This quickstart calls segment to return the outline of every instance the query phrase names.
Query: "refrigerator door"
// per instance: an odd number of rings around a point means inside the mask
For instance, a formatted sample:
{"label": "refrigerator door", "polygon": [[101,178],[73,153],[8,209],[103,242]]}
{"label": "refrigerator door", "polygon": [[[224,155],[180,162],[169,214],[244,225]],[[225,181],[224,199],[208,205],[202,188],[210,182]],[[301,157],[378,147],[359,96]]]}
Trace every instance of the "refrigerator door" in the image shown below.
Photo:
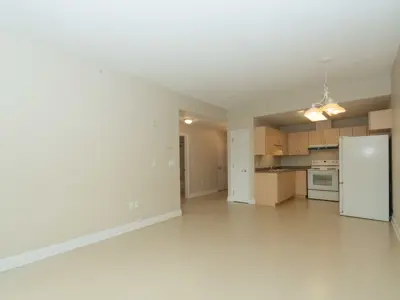
{"label": "refrigerator door", "polygon": [[340,149],[339,153],[340,163],[339,191],[340,195],[340,211],[341,215],[385,221],[389,221],[389,143],[388,136],[384,135],[380,136],[352,137],[340,137]]}

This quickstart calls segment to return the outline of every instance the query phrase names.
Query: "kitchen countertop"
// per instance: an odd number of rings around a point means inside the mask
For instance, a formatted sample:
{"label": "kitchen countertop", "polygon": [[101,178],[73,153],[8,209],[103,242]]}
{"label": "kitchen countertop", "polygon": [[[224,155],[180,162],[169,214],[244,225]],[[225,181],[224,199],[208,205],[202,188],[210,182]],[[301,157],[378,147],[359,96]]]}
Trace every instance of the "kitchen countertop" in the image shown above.
{"label": "kitchen countertop", "polygon": [[[308,170],[311,166],[276,166],[272,168],[268,167],[266,168],[255,168],[255,172],[258,173],[278,173],[283,172],[300,171],[304,171]],[[283,170],[277,172],[276,170]]]}

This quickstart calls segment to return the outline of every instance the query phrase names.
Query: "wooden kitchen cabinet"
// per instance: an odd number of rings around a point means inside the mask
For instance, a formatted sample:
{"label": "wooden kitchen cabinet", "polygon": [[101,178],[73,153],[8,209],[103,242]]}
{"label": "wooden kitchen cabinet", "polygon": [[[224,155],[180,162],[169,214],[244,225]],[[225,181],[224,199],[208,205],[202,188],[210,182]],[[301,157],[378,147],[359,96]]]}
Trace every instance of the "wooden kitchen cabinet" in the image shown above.
{"label": "wooden kitchen cabinet", "polygon": [[340,128],[339,131],[339,136],[353,136],[354,132],[353,134],[353,127],[343,127],[345,128]]}
{"label": "wooden kitchen cabinet", "polygon": [[267,172],[263,172],[255,173],[254,184],[254,197],[256,205],[274,206],[282,202],[291,198],[295,195],[295,184],[296,176],[294,171],[287,171],[289,172],[271,173]]}
{"label": "wooden kitchen cabinet", "polygon": [[256,127],[254,131],[254,155],[266,155],[266,127]]}
{"label": "wooden kitchen cabinet", "polygon": [[392,109],[384,109],[386,110],[373,111],[368,113],[369,130],[380,130],[391,129],[392,127]]}
{"label": "wooden kitchen cabinet", "polygon": [[278,194],[277,203],[279,203],[291,198],[295,195],[295,188],[296,172],[292,171],[288,172],[277,173],[278,179],[277,178],[278,187]]}
{"label": "wooden kitchen cabinet", "polygon": [[324,130],[324,144],[328,145],[333,144],[338,144],[339,142],[339,129],[337,128],[331,128],[333,129],[328,129]]}
{"label": "wooden kitchen cabinet", "polygon": [[255,127],[254,138],[254,155],[283,155],[283,150],[285,144],[287,149],[287,136],[276,129],[263,126]]}
{"label": "wooden kitchen cabinet", "polygon": [[282,151],[283,155],[287,155],[289,154],[288,151],[288,134],[283,132],[281,132]]}
{"label": "wooden kitchen cabinet", "polygon": [[324,138],[323,131],[310,131],[309,134],[309,146],[317,145],[321,145],[324,144]]}
{"label": "wooden kitchen cabinet", "polygon": [[289,155],[308,155],[309,153],[308,147],[309,145],[309,136],[308,132],[297,132],[295,133],[289,133],[288,136],[288,149]]}
{"label": "wooden kitchen cabinet", "polygon": [[303,170],[301,171],[296,171],[296,175],[295,173],[296,178],[295,187],[295,193],[298,197],[299,196],[305,197],[307,194],[307,171]]}
{"label": "wooden kitchen cabinet", "polygon": [[357,127],[353,127],[353,136],[367,136],[367,126],[355,126]]}

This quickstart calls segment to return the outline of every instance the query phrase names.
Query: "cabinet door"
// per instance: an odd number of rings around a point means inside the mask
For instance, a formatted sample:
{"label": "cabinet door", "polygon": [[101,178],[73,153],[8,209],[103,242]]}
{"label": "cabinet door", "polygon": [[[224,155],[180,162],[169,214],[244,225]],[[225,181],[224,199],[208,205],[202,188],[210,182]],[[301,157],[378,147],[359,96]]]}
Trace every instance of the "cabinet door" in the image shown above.
{"label": "cabinet door", "polygon": [[392,127],[392,110],[390,109],[384,109],[386,110],[381,110],[377,111],[369,112],[368,116],[369,126],[369,130],[378,130],[391,129]]}
{"label": "cabinet door", "polygon": [[280,135],[281,133],[281,137],[282,149],[283,155],[287,155],[289,154],[288,151],[288,135],[285,133],[281,132]]}
{"label": "cabinet door", "polygon": [[353,127],[353,136],[367,136],[367,126],[355,126],[357,127]]}
{"label": "cabinet door", "polygon": [[272,128],[266,128],[266,154],[275,155],[281,155],[280,143],[280,137],[279,133],[281,133],[277,130]]}
{"label": "cabinet door", "polygon": [[309,153],[308,146],[309,148],[309,133],[307,132],[298,132],[297,135],[297,145],[298,143],[297,150],[298,150],[297,153],[299,155],[308,155]]}
{"label": "cabinet door", "polygon": [[297,145],[297,137],[296,133],[289,133],[288,136],[288,154],[291,155],[296,155]]}
{"label": "cabinet door", "polygon": [[335,128],[331,128],[333,129],[328,129],[324,130],[324,143],[327,144],[338,144],[339,142],[339,129]]}
{"label": "cabinet door", "polygon": [[319,145],[324,144],[323,139],[323,131],[310,131],[309,134],[309,144],[310,146],[315,145]]}
{"label": "cabinet door", "polygon": [[265,155],[266,153],[266,128],[264,127],[256,127],[254,133],[254,154],[257,155]]}
{"label": "cabinet door", "polygon": [[351,127],[346,127],[344,128],[340,128],[339,131],[339,136],[353,136],[353,128]]}
{"label": "cabinet door", "polygon": [[296,171],[296,195],[302,196],[306,196],[307,194],[307,171]]}

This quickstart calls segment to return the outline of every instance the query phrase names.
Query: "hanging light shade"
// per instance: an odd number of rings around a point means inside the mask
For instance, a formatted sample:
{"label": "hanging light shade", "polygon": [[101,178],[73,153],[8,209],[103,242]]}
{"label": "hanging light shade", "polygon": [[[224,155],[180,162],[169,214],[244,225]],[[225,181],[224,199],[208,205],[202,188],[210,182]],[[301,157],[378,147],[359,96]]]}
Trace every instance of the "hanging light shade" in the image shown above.
{"label": "hanging light shade", "polygon": [[313,122],[327,120],[327,119],[323,114],[320,108],[317,107],[317,105],[313,104],[311,108],[307,110],[304,114],[304,116]]}
{"label": "hanging light shade", "polygon": [[336,101],[331,98],[328,98],[327,102],[326,100],[326,103],[321,109],[329,115],[334,115],[345,112],[346,111],[345,108],[341,107]]}

